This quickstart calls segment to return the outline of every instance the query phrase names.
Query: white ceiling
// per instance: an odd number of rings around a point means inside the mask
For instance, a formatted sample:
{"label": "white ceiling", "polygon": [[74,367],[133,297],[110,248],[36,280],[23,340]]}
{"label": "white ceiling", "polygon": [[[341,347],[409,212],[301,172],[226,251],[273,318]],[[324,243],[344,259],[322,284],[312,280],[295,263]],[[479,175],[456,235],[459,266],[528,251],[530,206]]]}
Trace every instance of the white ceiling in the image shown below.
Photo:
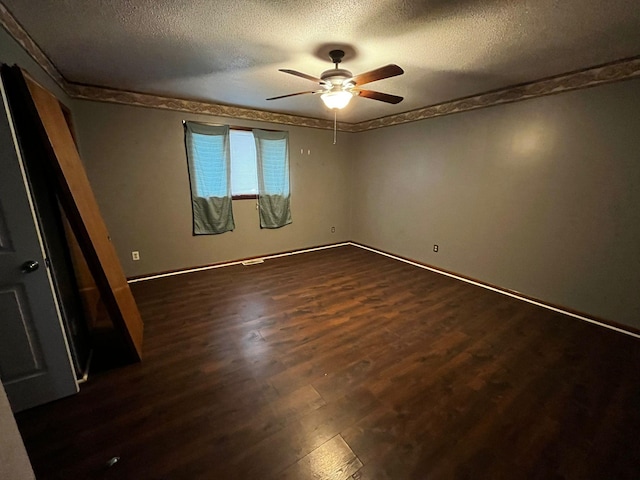
{"label": "white ceiling", "polygon": [[341,66],[356,74],[394,62],[406,70],[404,75],[370,84],[366,88],[402,96],[406,99],[397,106],[358,97],[339,115],[342,121],[356,123],[585,68],[640,55],[640,2],[636,0],[422,0],[349,0],[322,2],[283,0],[265,1],[175,0],[1,0],[68,81],[177,98],[197,100],[318,118],[333,118],[318,96],[307,95],[267,102],[268,97],[314,89],[313,82],[277,71],[285,67],[315,76],[332,67],[327,54],[333,47],[343,47],[347,54]]}

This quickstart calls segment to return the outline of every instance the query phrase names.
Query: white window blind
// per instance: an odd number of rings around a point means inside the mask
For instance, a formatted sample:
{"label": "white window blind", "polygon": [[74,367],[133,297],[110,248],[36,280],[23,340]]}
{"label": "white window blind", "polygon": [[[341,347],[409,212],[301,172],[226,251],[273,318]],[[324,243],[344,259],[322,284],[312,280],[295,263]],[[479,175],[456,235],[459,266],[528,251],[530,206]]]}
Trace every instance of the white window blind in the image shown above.
{"label": "white window blind", "polygon": [[192,162],[195,184],[196,196],[204,198],[213,197],[225,197],[227,194],[227,175],[224,151],[225,147],[223,136],[202,134],[191,132],[191,138],[189,144]]}

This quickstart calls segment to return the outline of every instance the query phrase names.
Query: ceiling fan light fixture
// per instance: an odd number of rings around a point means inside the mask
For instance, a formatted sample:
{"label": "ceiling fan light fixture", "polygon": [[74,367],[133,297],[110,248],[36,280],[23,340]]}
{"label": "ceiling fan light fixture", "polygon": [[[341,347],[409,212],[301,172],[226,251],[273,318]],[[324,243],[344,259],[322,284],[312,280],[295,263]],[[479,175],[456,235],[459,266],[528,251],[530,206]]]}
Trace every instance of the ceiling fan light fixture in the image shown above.
{"label": "ceiling fan light fixture", "polygon": [[[273,97],[266,100],[274,100],[307,94],[320,94],[323,102],[327,108],[336,112],[346,107],[353,96],[358,96],[395,105],[404,99],[401,97],[371,90],[362,89],[361,87],[366,84],[404,74],[403,69],[395,64],[391,64],[366,72],[354,76],[351,71],[338,68],[345,54],[343,50],[336,49],[328,53],[336,68],[324,71],[319,78],[295,70],[285,69],[280,69],[281,72],[300,77],[318,84],[321,88],[317,90],[306,91]],[[334,125],[336,120],[334,114]]]}
{"label": "ceiling fan light fixture", "polygon": [[353,92],[342,90],[331,90],[321,95],[321,99],[328,108],[336,110],[345,108],[348,104],[353,96]]}

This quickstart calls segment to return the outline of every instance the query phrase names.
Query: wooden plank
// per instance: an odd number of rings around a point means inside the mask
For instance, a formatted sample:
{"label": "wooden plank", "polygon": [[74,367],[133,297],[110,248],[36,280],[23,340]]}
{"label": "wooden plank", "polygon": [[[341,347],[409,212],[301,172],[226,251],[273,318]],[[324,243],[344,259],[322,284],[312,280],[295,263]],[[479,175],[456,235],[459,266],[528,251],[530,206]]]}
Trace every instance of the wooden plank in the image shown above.
{"label": "wooden plank", "polygon": [[[640,345],[637,339],[352,246],[341,247],[269,260],[253,267],[234,266],[136,283],[131,287],[145,321],[145,361],[112,375],[97,376],[80,395],[18,414],[18,422],[38,479],[95,478],[280,480],[283,474],[301,480],[331,477],[332,468],[322,468],[319,475],[309,472],[313,458],[322,466],[342,464],[331,460],[331,449],[348,463],[349,451],[340,447],[339,434],[364,466],[351,475],[354,480],[385,479],[638,479],[640,415]],[[349,321],[331,325],[325,312],[348,312]],[[105,470],[105,462],[115,455],[121,459],[111,470]],[[291,331],[305,332],[293,346]],[[255,333],[270,328],[267,338]],[[353,299],[361,299],[353,312]]]}
{"label": "wooden plank", "polygon": [[286,469],[279,478],[282,480],[311,479],[344,480],[348,479],[363,466],[363,465],[344,440],[341,435],[337,435]]}
{"label": "wooden plank", "polygon": [[57,185],[61,203],[100,291],[101,297],[114,325],[122,334],[134,360],[138,361],[142,359],[143,325],[142,320],[102,217],[71,133],[58,100],[48,91],[39,85],[20,69],[13,67],[16,76],[25,82],[44,131],[44,135],[52,154],[49,159],[56,174]]}

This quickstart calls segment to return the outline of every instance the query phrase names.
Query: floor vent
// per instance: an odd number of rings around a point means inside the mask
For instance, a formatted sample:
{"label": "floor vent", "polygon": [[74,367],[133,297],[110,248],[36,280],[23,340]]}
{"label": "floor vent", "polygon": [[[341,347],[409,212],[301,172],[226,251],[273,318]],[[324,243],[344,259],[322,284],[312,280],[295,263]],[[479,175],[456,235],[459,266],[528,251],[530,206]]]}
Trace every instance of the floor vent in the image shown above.
{"label": "floor vent", "polygon": [[264,263],[264,260],[262,259],[252,259],[250,260],[242,261],[242,265],[247,266]]}

